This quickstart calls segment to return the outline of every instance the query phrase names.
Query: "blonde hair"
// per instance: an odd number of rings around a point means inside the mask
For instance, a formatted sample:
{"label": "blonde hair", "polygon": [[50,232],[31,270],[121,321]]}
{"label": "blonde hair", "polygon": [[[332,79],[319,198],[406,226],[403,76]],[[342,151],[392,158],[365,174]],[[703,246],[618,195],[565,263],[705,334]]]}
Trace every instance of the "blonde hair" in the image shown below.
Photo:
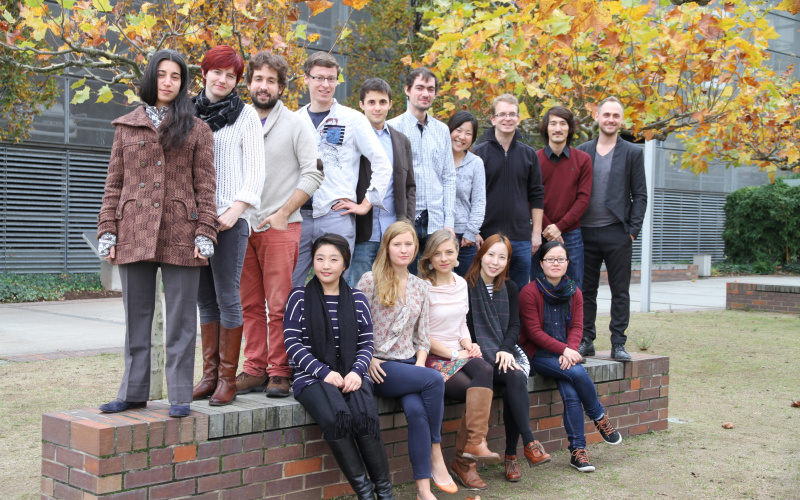
{"label": "blonde hair", "polygon": [[496,110],[498,103],[502,102],[516,106],[518,113],[519,111],[519,101],[514,95],[510,94],[502,94],[494,99],[492,103],[491,112],[492,116],[495,116]]}
{"label": "blonde hair", "polygon": [[448,229],[441,229],[430,235],[426,244],[426,247],[421,256],[418,267],[420,277],[430,282],[437,287],[436,278],[436,273],[431,263],[431,259],[437,249],[442,243],[448,242],[452,242],[458,254],[459,248],[459,242],[453,234]]}
{"label": "blonde hair", "polygon": [[395,271],[391,263],[389,256],[389,245],[394,238],[406,233],[411,233],[415,248],[414,255],[410,258],[415,258],[419,249],[419,243],[414,225],[406,220],[401,220],[390,225],[383,234],[380,246],[374,262],[373,261],[372,269],[375,288],[379,303],[386,307],[393,307],[397,302],[401,294],[400,287],[400,278]]}

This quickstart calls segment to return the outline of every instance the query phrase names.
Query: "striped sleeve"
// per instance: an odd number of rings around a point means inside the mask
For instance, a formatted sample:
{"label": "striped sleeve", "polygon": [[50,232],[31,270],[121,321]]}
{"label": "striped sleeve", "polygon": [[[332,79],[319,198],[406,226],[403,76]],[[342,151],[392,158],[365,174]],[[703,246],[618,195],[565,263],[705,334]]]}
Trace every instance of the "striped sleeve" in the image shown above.
{"label": "striped sleeve", "polygon": [[373,339],[373,328],[371,314],[367,299],[363,292],[353,288],[353,293],[359,328],[359,333],[357,341],[357,348],[356,359],[351,370],[363,378],[366,374],[372,358],[374,350]]}
{"label": "striped sleeve", "polygon": [[295,379],[307,377],[311,377],[322,380],[330,373],[331,369],[312,355],[309,349],[310,342],[303,325],[304,301],[304,288],[296,288],[291,292],[286,306],[284,318],[284,339],[286,351],[292,365],[296,369]]}

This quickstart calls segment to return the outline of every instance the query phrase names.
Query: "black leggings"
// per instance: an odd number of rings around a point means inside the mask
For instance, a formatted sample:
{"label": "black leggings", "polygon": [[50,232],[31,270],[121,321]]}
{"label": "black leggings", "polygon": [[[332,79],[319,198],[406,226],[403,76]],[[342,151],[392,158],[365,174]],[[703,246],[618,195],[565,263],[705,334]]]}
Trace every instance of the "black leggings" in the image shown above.
{"label": "black leggings", "polygon": [[493,385],[493,367],[482,358],[473,358],[467,362],[464,366],[445,383],[445,398],[452,399],[458,401],[465,401],[468,388],[479,387],[492,389]]}
{"label": "black leggings", "polygon": [[505,424],[506,442],[506,455],[516,455],[518,441],[521,433],[524,445],[534,442],[535,438],[530,426],[529,411],[530,404],[527,386],[527,377],[521,370],[509,370],[504,373],[498,370],[494,371],[494,383],[504,387],[502,392],[504,407],[503,419]]}
{"label": "black leggings", "polygon": [[334,440],[336,435],[335,430],[336,421],[333,411],[321,385],[327,382],[320,382],[305,387],[296,398],[306,411],[323,430],[323,436],[326,441],[330,441]]}

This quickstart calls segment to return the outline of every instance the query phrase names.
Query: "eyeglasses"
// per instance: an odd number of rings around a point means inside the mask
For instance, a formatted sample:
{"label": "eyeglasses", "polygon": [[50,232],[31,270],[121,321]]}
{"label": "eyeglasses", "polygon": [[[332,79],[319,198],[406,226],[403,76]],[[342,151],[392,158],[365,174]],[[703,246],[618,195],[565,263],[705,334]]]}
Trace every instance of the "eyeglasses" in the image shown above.
{"label": "eyeglasses", "polygon": [[543,261],[549,264],[554,264],[552,263],[557,262],[561,264],[566,263],[569,259],[562,257],[558,258],[544,258]]}
{"label": "eyeglasses", "polygon": [[311,79],[317,82],[322,83],[322,82],[328,80],[326,81],[332,84],[339,82],[338,81],[338,77],[328,77],[318,76],[307,74],[306,76]]}
{"label": "eyeglasses", "polygon": [[508,118],[516,118],[519,116],[518,113],[513,112],[511,113],[500,113],[493,115],[497,118],[503,119]]}

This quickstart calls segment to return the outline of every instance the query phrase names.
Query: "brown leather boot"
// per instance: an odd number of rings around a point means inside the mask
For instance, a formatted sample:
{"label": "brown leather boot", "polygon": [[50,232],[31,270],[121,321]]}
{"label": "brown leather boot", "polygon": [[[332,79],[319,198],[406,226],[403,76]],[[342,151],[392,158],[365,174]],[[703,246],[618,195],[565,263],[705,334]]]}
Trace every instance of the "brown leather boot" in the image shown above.
{"label": "brown leather boot", "polygon": [[524,447],[524,454],[528,462],[530,467],[543,464],[548,462],[551,460],[551,456],[545,452],[544,448],[538,440],[535,440]]}
{"label": "brown leather boot", "polygon": [[219,321],[207,322],[201,325],[201,336],[203,363],[203,375],[201,379],[193,389],[193,400],[203,399],[208,397],[216,390],[218,376],[219,354],[219,331],[220,325]]}
{"label": "brown leather boot", "polygon": [[218,381],[216,389],[211,397],[209,404],[213,406],[217,406],[228,405],[235,399],[237,390],[235,377],[239,359],[242,337],[243,326],[242,325],[230,329],[220,326],[219,354],[220,358],[218,374]]}
{"label": "brown leather boot", "polygon": [[507,481],[512,482],[518,482],[521,478],[521,474],[517,460],[516,455],[505,455],[505,477]]}
{"label": "brown leather boot", "polygon": [[490,415],[493,390],[488,388],[475,387],[467,389],[466,400],[466,410],[462,421],[465,425],[467,432],[467,441],[462,453],[464,460],[475,462],[479,460],[488,465],[501,463],[502,459],[499,454],[491,452],[485,440],[488,430],[488,420]]}
{"label": "brown leather boot", "polygon": [[483,481],[478,475],[476,465],[474,462],[466,462],[464,459],[457,456],[451,465],[451,470],[455,478],[468,490],[482,490],[488,488],[488,484]]}

